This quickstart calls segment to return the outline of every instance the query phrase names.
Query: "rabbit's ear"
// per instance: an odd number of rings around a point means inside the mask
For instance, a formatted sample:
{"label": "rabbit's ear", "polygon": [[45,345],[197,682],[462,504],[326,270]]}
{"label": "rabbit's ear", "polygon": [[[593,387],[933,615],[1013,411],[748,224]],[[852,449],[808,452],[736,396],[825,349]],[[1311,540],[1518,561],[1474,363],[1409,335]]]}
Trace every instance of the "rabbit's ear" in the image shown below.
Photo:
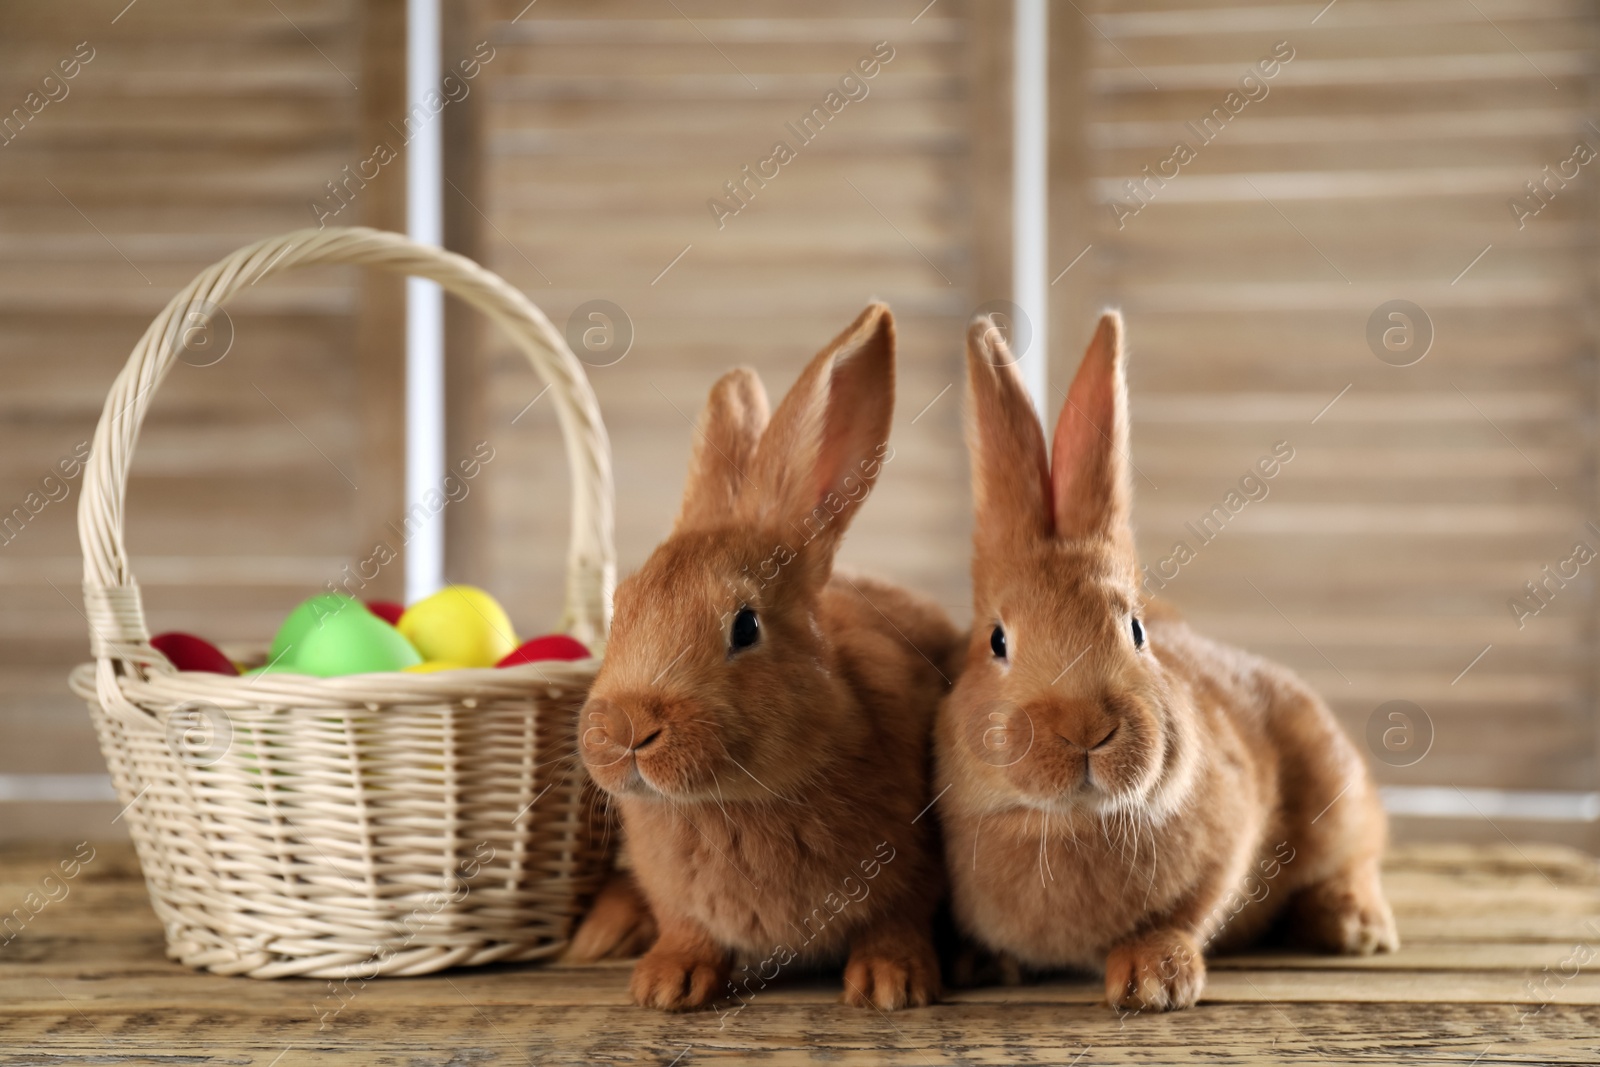
{"label": "rabbit's ear", "polygon": [[967,333],[968,409],[965,430],[971,455],[976,542],[989,545],[1036,541],[1049,536],[1053,528],[1047,460],[1042,429],[1001,331],[986,315],[973,321]]}
{"label": "rabbit's ear", "polygon": [[740,495],[749,488],[751,470],[758,443],[769,419],[768,399],[759,377],[751,368],[735,368],[716,382],[696,427],[694,447],[682,506],[674,528],[678,531],[689,527],[727,525]]}
{"label": "rabbit's ear", "polygon": [[[843,533],[890,456],[888,443],[894,400],[895,327],[888,306],[875,302],[813,359],[778,406],[757,450],[752,477],[756,487],[746,487],[743,515],[765,525],[775,526],[794,548],[813,544],[812,557],[829,560]],[[817,572],[824,579],[831,567],[824,565]]]}
{"label": "rabbit's ear", "polygon": [[1052,447],[1052,479],[1055,520],[1058,535],[1070,538],[1105,537],[1131,550],[1131,486],[1128,469],[1128,404],[1123,362],[1123,330],[1120,312],[1104,312],[1068,393],[1057,424]]}

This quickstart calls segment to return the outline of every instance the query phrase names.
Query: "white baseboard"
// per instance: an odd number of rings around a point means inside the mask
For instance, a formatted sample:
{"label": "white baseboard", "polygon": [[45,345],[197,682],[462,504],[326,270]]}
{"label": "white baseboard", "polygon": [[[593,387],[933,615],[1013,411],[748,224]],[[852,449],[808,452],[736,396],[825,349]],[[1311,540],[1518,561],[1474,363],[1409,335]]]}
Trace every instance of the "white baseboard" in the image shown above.
{"label": "white baseboard", "polygon": [[54,774],[42,773],[38,774],[0,774],[0,802],[17,801],[103,802],[117,800],[108,774]]}
{"label": "white baseboard", "polygon": [[1468,819],[1502,819],[1559,822],[1594,822],[1600,819],[1600,792],[1554,791],[1527,791],[1448,787],[1417,787],[1387,786],[1380,789],[1385,809],[1392,815]]}
{"label": "white baseboard", "polygon": [[[1600,822],[1600,792],[1502,790],[1474,788],[1386,786],[1380,790],[1385,808],[1391,815],[1469,819],[1502,819],[1563,822]],[[0,774],[0,801],[106,802],[117,799],[108,776],[101,774]]]}

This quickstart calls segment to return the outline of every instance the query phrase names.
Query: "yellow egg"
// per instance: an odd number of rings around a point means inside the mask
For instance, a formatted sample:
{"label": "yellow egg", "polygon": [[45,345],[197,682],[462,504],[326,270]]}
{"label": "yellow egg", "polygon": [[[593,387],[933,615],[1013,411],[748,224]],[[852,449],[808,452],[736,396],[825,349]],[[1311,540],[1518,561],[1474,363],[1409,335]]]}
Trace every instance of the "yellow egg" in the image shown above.
{"label": "yellow egg", "polygon": [[453,585],[409,606],[396,625],[399,632],[411,642],[426,661],[452,664],[464,667],[492,667],[519,645],[518,638],[503,608],[485,591],[471,586]]}
{"label": "yellow egg", "polygon": [[406,673],[432,673],[442,671],[462,669],[461,665],[456,663],[433,661],[429,661],[406,667],[401,670]]}

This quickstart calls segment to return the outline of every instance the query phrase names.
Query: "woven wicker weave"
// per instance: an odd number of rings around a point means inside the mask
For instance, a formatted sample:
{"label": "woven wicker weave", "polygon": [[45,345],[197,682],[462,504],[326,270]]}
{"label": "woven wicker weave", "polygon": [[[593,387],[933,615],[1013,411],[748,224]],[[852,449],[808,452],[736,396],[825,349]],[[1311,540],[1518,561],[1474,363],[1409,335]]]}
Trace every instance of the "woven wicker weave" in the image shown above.
{"label": "woven wicker weave", "polygon": [[247,678],[177,671],[151,646],[139,594],[123,545],[124,499],[133,447],[154,392],[182,349],[186,330],[242,288],[283,270],[314,265],[357,264],[432,279],[500,324],[548,383],[569,454],[573,491],[566,612],[561,626],[599,653],[606,633],[614,574],[610,445],[582,367],[542,313],[502,279],[464,258],[373,229],[328,229],[293,232],[245,247],[198,275],[152,322],[112,387],[94,438],[78,512],[93,660],[72,672],[73,690],[87,699],[158,916],[164,922],[169,956],[197,968],[256,977],[363,977],[425,973],[447,967],[547,957],[559,952],[605,867],[604,838],[576,752],[576,715],[598,661],[537,663],[514,668],[320,678],[276,674]]}

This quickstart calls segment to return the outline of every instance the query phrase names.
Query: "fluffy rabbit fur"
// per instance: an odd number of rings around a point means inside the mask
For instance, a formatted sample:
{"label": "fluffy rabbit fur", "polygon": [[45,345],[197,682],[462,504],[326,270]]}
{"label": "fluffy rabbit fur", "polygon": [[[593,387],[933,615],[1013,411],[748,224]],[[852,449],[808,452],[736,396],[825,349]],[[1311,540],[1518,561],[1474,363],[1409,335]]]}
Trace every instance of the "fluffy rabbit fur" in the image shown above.
{"label": "fluffy rabbit fur", "polygon": [[[845,1001],[886,1010],[930,1003],[940,984],[929,926],[944,883],[932,818],[923,820],[932,723],[960,637],[938,607],[886,583],[831,573],[840,538],[886,462],[894,391],[894,325],[887,307],[874,304],[811,362],[770,418],[764,389],[752,370],[735,369],[716,383],[700,422],[682,509],[671,535],[619,589],[607,655],[582,713],[581,751],[590,775],[619,808],[638,883],[659,927],[659,938],[633,971],[631,990],[637,1004],[672,1010],[747,999],[785,969],[844,963]],[[617,927],[633,921],[619,898]]]}
{"label": "fluffy rabbit fur", "polygon": [[1323,702],[1291,671],[1195,634],[1169,608],[1142,607],[1131,525],[1127,410],[1120,315],[1103,316],[1061,412],[1049,462],[1041,427],[997,330],[980,319],[968,333],[969,433],[975,500],[974,623],[962,676],[939,714],[935,790],[950,784],[940,801],[955,918],[966,935],[1028,969],[1103,969],[1108,1004],[1117,1009],[1168,1010],[1193,1005],[1203,988],[1207,948],[1249,941],[1282,916],[1292,937],[1324,951],[1363,954],[1398,948],[1396,929],[1378,879],[1386,822],[1364,763]]}

